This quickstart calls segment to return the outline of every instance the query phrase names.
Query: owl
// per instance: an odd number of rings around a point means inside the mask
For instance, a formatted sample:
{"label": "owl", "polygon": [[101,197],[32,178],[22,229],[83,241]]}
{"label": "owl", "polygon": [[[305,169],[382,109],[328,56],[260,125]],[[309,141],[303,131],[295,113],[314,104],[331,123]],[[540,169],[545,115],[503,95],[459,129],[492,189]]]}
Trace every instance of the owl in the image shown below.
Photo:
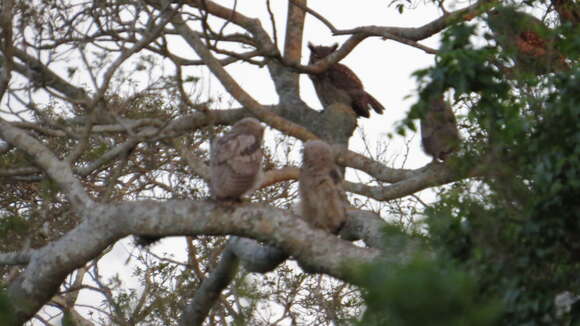
{"label": "owl", "polygon": [[343,179],[340,171],[338,167],[335,163],[335,158],[330,146],[322,141],[314,140],[316,141],[309,141],[304,145],[302,166],[300,171],[299,180],[299,192],[301,200],[301,214],[309,224],[317,228],[320,228],[334,234],[338,233],[348,218],[346,213],[347,203],[346,195],[343,186]]}
{"label": "owl", "polygon": [[577,0],[552,0],[552,3],[562,23],[569,23],[575,28],[579,26],[580,20],[580,4],[578,4]]}
{"label": "owl", "polygon": [[420,120],[421,138],[424,151],[435,160],[440,160],[445,161],[449,155],[457,150],[460,143],[460,139],[455,117],[453,112],[442,96],[432,99],[424,115]]}
{"label": "owl", "polygon": [[[210,170],[211,174],[210,185],[210,191],[214,198],[221,201],[241,201],[242,196],[251,193],[259,184],[262,170],[261,165],[263,154],[261,149],[264,127],[255,118],[244,118],[233,125],[230,131],[213,141],[210,150]],[[136,236],[135,244],[143,247],[148,246],[161,239],[160,237],[150,236]]]}
{"label": "owl", "polygon": [[511,7],[498,7],[488,13],[487,22],[494,35],[497,42],[506,52],[512,56],[519,71],[541,75],[557,70],[564,70],[568,69],[565,59],[555,48],[555,44],[554,40],[550,35],[555,35],[543,22],[531,15],[518,11]]}
{"label": "owl", "polygon": [[261,162],[264,154],[261,150],[264,128],[255,118],[244,118],[233,125],[230,131],[212,141],[210,152],[210,191],[213,197],[218,200],[235,201],[240,201],[243,196],[248,194],[255,190],[260,180],[262,172]]}
{"label": "owl", "polygon": [[[379,114],[383,113],[384,107],[372,96],[365,91],[362,83],[355,73],[346,66],[336,62],[325,71],[318,74],[309,74],[314,86],[317,94],[323,106],[326,107],[334,103],[341,103],[350,107],[354,110],[358,117],[369,117],[371,108]],[[330,47],[322,46],[316,46],[310,43],[308,45],[311,52],[310,59],[310,64],[313,64],[334,52],[338,47],[337,43]]]}

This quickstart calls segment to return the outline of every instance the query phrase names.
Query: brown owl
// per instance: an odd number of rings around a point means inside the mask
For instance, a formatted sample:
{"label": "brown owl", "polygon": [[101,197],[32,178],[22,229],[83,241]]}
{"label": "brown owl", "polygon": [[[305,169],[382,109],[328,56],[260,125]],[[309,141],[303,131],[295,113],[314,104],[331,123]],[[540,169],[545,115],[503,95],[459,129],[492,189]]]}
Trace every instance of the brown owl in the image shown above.
{"label": "brown owl", "polygon": [[520,71],[539,75],[548,73],[559,70],[567,70],[568,68],[565,58],[555,47],[555,33],[540,20],[533,16],[523,12],[518,11],[512,7],[498,7],[488,13],[487,22],[494,35],[497,42],[506,52],[512,56],[516,64],[515,68]]}
{"label": "brown owl", "polygon": [[[382,114],[385,108],[372,96],[365,91],[362,83],[352,70],[340,63],[335,63],[329,67],[326,71],[318,74],[311,74],[310,77],[314,85],[317,94],[323,106],[326,107],[334,103],[342,103],[352,108],[359,117],[369,117],[371,108],[377,113]],[[322,46],[316,46],[310,43],[307,45],[311,51],[310,60],[310,64],[314,63],[324,58],[334,52],[338,47],[337,43],[330,47]]]}
{"label": "brown owl", "polygon": [[301,211],[302,215],[308,223],[315,227],[323,229],[333,234],[337,234],[346,221],[347,217],[346,213],[347,201],[345,192],[343,186],[343,181],[341,173],[335,162],[335,158],[330,146],[324,142],[316,140],[317,141],[309,141],[304,145],[303,156],[303,162],[299,178],[299,191],[301,199]]}
{"label": "brown owl", "polygon": [[420,120],[420,124],[423,148],[425,152],[436,160],[440,160],[445,161],[449,155],[457,150],[460,143],[460,139],[455,117],[453,112],[448,104],[444,100],[442,96],[431,100],[430,105],[424,115]]}
{"label": "brown owl", "polygon": [[262,171],[261,165],[263,154],[261,147],[262,143],[264,128],[255,118],[244,118],[233,125],[232,129],[222,136],[217,138],[212,142],[210,150],[210,168],[211,172],[210,191],[214,198],[218,200],[228,200],[239,201],[241,197],[252,192],[259,183]]}

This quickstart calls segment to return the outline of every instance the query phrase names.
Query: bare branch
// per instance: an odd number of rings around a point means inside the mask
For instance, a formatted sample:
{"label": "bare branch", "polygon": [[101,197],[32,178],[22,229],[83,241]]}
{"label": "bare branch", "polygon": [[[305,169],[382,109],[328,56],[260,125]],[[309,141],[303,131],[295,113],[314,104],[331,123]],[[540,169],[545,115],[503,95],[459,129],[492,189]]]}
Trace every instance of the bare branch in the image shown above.
{"label": "bare branch", "polygon": [[[346,266],[354,266],[354,262],[366,263],[374,261],[381,256],[378,250],[357,247],[321,230],[312,229],[298,217],[280,209],[258,205],[243,205],[234,209],[202,201],[170,201],[164,202],[143,201],[119,203],[114,205],[97,205],[93,207],[92,214],[93,218],[85,219],[81,224],[61,238],[50,245],[39,249],[25,270],[8,288],[9,302],[19,302],[25,298],[29,305],[14,307],[20,321],[27,320],[44,304],[52,297],[66,276],[80,265],[88,261],[97,255],[111,243],[131,233],[156,236],[213,234],[217,235],[234,234],[259,240],[278,247],[308,266],[311,271],[328,274],[341,279],[352,281],[352,271]],[[311,246],[309,239],[317,238],[318,246]]]}
{"label": "bare branch", "polygon": [[205,279],[197,290],[191,301],[184,310],[181,325],[201,325],[207,316],[211,308],[216,302],[224,288],[228,286],[235,276],[238,269],[238,260],[228,245],[222,253],[221,259],[216,268],[209,277]]}
{"label": "bare branch", "polygon": [[93,202],[88,196],[80,182],[75,177],[70,166],[60,160],[47,148],[41,143],[23,131],[14,127],[9,123],[0,119],[0,137],[30,155],[41,168],[59,185],[61,189],[67,196],[75,209],[80,212],[91,207]]}
{"label": "bare branch", "polygon": [[265,122],[269,125],[289,135],[303,140],[316,139],[316,136],[303,127],[290,121],[284,119],[265,108],[242,89],[238,83],[229,75],[205,46],[197,33],[191,30],[180,18],[176,17],[173,21],[174,24],[183,37],[196,52],[206,63],[209,68],[233,97],[261,120]]}

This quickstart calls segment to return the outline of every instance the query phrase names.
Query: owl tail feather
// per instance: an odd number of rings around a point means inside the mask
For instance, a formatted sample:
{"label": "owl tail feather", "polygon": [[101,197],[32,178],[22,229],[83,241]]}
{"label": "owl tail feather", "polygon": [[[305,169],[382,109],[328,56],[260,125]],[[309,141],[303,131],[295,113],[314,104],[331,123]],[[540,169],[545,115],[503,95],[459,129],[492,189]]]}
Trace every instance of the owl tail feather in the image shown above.
{"label": "owl tail feather", "polygon": [[135,236],[134,239],[134,243],[138,246],[144,248],[142,247],[147,247],[155,243],[160,240],[161,240],[161,237],[147,236]]}
{"label": "owl tail feather", "polygon": [[377,101],[374,97],[367,93],[366,94],[368,99],[368,103],[371,107],[376,113],[381,114],[383,113],[385,109],[381,103]]}
{"label": "owl tail feather", "polygon": [[359,117],[364,117],[368,118],[370,115],[370,107],[379,114],[382,114],[385,109],[376,99],[369,94],[363,90],[361,90],[356,92],[352,92],[351,95],[353,99],[352,107]]}

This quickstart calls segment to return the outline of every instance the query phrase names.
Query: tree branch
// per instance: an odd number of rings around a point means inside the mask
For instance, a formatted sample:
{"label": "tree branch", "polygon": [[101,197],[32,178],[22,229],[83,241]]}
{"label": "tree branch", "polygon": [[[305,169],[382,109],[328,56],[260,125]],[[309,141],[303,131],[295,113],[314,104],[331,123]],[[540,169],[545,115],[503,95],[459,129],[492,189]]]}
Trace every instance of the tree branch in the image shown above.
{"label": "tree branch", "polygon": [[221,258],[216,268],[209,277],[205,279],[197,290],[193,298],[184,310],[182,318],[181,324],[185,326],[194,326],[201,325],[209,313],[211,308],[218,299],[222,291],[228,286],[235,276],[238,269],[238,259],[227,245],[222,254]]}
{"label": "tree branch", "polygon": [[39,166],[58,184],[62,191],[66,194],[74,208],[79,212],[88,209],[92,206],[93,202],[85,191],[81,183],[75,177],[70,166],[56,157],[49,149],[33,137],[29,136],[26,132],[14,127],[9,123],[4,120],[0,119],[0,137],[6,141],[30,155]]}
{"label": "tree branch", "polygon": [[0,265],[25,265],[29,263],[31,259],[35,252],[35,249],[27,249],[21,251],[5,253],[0,253]]}
{"label": "tree branch", "polygon": [[197,33],[193,31],[185,24],[181,18],[177,17],[172,21],[182,36],[195,51],[206,63],[208,67],[232,96],[246,108],[262,121],[286,134],[300,139],[306,141],[306,140],[317,139],[317,137],[305,128],[288,120],[284,119],[265,108],[248,94],[225,70],[218,61],[205,46]]}
{"label": "tree branch", "polygon": [[[301,57],[305,11],[294,3],[306,4],[306,0],[295,0],[293,1],[289,1],[288,8],[286,28],[284,50],[283,58],[287,61],[293,63],[299,64]],[[288,83],[292,85],[297,91],[299,87],[299,75],[295,74],[292,78],[292,81]]]}
{"label": "tree branch", "polygon": [[[58,240],[36,251],[23,273],[8,286],[8,294],[18,321],[23,322],[27,320],[54,295],[67,275],[98,255],[105,248],[119,239],[130,234],[157,236],[186,235],[220,235],[233,234],[258,240],[277,247],[306,265],[315,272],[328,274],[340,279],[353,281],[352,269],[356,264],[373,262],[380,257],[380,250],[357,247],[321,230],[313,229],[295,215],[280,209],[259,205],[241,205],[237,207],[223,207],[207,201],[140,201],[106,205],[96,204],[91,211],[91,216]],[[317,246],[310,246],[310,239],[317,239]]]}

